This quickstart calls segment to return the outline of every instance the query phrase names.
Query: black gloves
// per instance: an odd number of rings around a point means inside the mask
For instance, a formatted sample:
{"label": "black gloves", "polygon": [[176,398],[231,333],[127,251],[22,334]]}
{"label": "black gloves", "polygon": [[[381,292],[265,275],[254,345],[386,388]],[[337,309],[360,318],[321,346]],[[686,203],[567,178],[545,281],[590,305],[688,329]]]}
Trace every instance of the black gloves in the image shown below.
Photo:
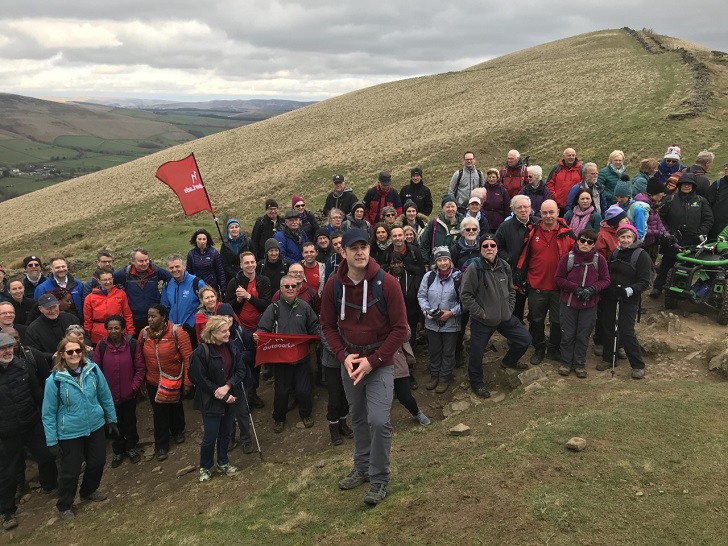
{"label": "black gloves", "polygon": [[582,299],[585,288],[580,286],[574,290],[574,296],[578,299],[582,301],[584,301]]}
{"label": "black gloves", "polygon": [[594,295],[596,291],[594,287],[590,286],[582,289],[580,294],[577,295],[577,297],[580,301],[585,302],[592,298]]}

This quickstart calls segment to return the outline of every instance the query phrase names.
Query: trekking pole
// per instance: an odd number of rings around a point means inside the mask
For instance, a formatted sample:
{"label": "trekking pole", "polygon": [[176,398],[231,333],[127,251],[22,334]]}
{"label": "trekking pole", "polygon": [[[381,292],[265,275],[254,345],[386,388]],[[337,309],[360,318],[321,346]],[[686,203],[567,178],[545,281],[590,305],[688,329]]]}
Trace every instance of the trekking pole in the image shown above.
{"label": "trekking pole", "polygon": [[613,379],[615,372],[616,361],[617,355],[617,349],[618,327],[618,323],[620,306],[620,302],[621,298],[617,298],[615,320],[614,339],[613,348],[612,367],[611,376]]}
{"label": "trekking pole", "polygon": [[243,385],[243,395],[245,404],[247,409],[252,431],[254,437],[261,462],[263,462],[263,456],[257,434],[252,416],[252,412],[250,410],[250,406],[248,402],[247,394],[246,390]]}

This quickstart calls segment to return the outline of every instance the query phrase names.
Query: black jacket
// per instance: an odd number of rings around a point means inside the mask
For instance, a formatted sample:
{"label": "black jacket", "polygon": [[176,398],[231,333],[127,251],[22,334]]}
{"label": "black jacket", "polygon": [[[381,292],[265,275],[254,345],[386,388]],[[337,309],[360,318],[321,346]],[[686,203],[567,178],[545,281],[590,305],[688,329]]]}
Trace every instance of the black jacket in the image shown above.
{"label": "black jacket", "polygon": [[694,177],[697,184],[696,193],[704,198],[708,199],[708,192],[710,185],[710,181],[706,174],[705,169],[701,165],[695,164],[685,169],[684,173],[692,173]]}
{"label": "black jacket", "polygon": [[0,438],[16,436],[21,435],[26,432],[40,420],[40,409],[42,402],[42,393],[35,374],[28,369],[23,361],[15,356],[7,367],[0,366]]}
{"label": "black jacket", "polygon": [[351,188],[346,187],[341,195],[336,196],[333,191],[327,196],[323,210],[323,214],[327,216],[332,208],[337,208],[343,211],[345,216],[351,212],[352,207],[358,200]]}
{"label": "black jacket", "polygon": [[235,312],[239,314],[245,304],[252,304],[261,313],[267,308],[270,303],[272,296],[270,281],[266,276],[256,274],[256,288],[258,292],[258,297],[252,297],[249,301],[244,299],[238,303],[235,292],[238,286],[247,289],[250,281],[241,270],[228,284],[225,294],[225,301],[231,304]]}
{"label": "black jacket", "polygon": [[47,276],[41,275],[40,279],[39,279],[38,283],[34,284],[24,275],[22,281],[24,288],[24,294],[26,298],[30,299],[34,299],[34,292],[36,287],[47,279]]}
{"label": "black jacket", "polygon": [[80,325],[79,319],[71,313],[65,312],[60,312],[59,317],[51,321],[42,314],[29,325],[25,335],[25,344],[36,349],[41,352],[48,362],[52,362],[52,356],[56,352],[58,344],[65,335],[66,330],[71,324]]}
{"label": "black jacket", "polygon": [[275,262],[270,262],[267,260],[263,260],[259,262],[256,270],[256,276],[265,276],[269,281],[271,290],[271,294],[279,289],[281,279],[287,274],[290,263],[289,261],[281,257]]}
{"label": "black jacket", "polygon": [[728,176],[725,176],[715,181],[708,189],[708,201],[712,211],[714,219],[713,225],[708,236],[709,240],[715,240],[728,223]]}
{"label": "black jacket", "polygon": [[[192,354],[189,370],[190,378],[195,385],[196,389],[193,407],[201,411],[204,416],[221,416],[225,414],[228,399],[232,394],[237,400],[230,406],[234,408],[243,402],[242,390],[247,367],[243,361],[242,355],[236,349],[233,343],[229,341],[228,346],[232,355],[233,363],[229,378],[225,379],[223,360],[215,344],[200,343]],[[231,388],[222,400],[214,397],[215,390],[227,383]]]}
{"label": "black jacket", "polygon": [[404,186],[400,191],[399,195],[403,206],[406,201],[411,200],[414,202],[417,207],[418,212],[428,217],[432,214],[433,204],[431,192],[429,188],[425,185],[423,180],[420,184],[415,184],[410,181],[410,183]]}
{"label": "black jacket", "polygon": [[528,233],[528,229],[534,222],[534,216],[530,216],[528,222],[524,224],[513,215],[508,219],[501,223],[495,234],[495,239],[498,245],[498,256],[508,262],[512,270],[515,270],[523,246],[527,238]]}
{"label": "black jacket", "polygon": [[617,288],[618,287],[624,288],[631,287],[633,291],[633,295],[625,301],[638,302],[640,295],[650,287],[652,276],[652,261],[647,251],[643,250],[641,251],[633,268],[631,264],[632,254],[641,247],[641,243],[637,242],[631,247],[624,249],[618,248],[609,260],[609,268],[611,296],[616,298],[619,294]]}
{"label": "black jacket", "polygon": [[688,194],[682,194],[679,189],[675,193],[667,198],[669,201],[660,207],[660,216],[666,229],[672,234],[676,236],[681,245],[694,245],[700,242],[699,235],[708,235],[713,224],[713,213],[707,200],[693,191]]}
{"label": "black jacket", "polygon": [[263,215],[256,220],[254,224],[251,236],[251,240],[254,252],[258,261],[262,260],[265,256],[265,242],[272,237],[275,232],[281,230],[285,224],[282,217],[278,216],[275,224],[267,215]]}
{"label": "black jacket", "polygon": [[251,240],[241,232],[242,239],[237,255],[234,251],[229,240],[225,238],[220,249],[220,253],[222,260],[226,279],[233,279],[240,269],[240,263],[239,254],[245,251],[250,251],[255,254]]}

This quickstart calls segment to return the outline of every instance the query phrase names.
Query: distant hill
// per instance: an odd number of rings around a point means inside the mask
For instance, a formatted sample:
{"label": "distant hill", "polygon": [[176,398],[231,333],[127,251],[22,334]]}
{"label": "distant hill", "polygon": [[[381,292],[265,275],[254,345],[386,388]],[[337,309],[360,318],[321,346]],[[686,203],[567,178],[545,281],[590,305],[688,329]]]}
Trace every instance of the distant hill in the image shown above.
{"label": "distant hill", "polygon": [[293,193],[303,195],[310,210],[321,206],[335,173],[344,173],[360,198],[382,168],[390,170],[397,190],[408,181],[410,168],[419,164],[438,204],[453,171],[461,166],[462,151],[474,150],[479,168],[503,165],[508,149],[515,148],[548,171],[566,147],[573,146],[581,160],[592,160],[602,167],[613,148],[625,150],[629,174],[634,175],[642,157],[661,157],[669,144],[680,144],[687,164],[704,148],[715,150],[721,163],[728,158],[722,143],[728,142],[728,65],[723,54],[668,37],[613,29],[581,35],[523,50],[459,71],[387,83],[343,95],[257,123],[199,139],[99,173],[92,174],[0,204],[0,215],[11,224],[0,243],[6,269],[31,251],[47,257],[51,252],[69,255],[81,267],[88,266],[95,250],[107,244],[125,261],[128,250],[138,244],[147,245],[156,259],[173,250],[185,250],[195,225],[214,229],[208,213],[186,219],[172,191],[153,177],[159,164],[180,158],[194,150],[214,207],[221,219],[234,214],[249,231],[267,196],[277,198],[282,208],[288,207]]}
{"label": "distant hill", "polygon": [[203,110],[233,112],[268,111],[282,112],[294,110],[315,103],[315,101],[306,102],[276,99],[221,100],[201,101],[197,102],[189,101],[175,101],[146,99],[100,98],[86,98],[86,99],[73,101],[79,104],[94,104],[124,108],[136,108],[148,110]]}

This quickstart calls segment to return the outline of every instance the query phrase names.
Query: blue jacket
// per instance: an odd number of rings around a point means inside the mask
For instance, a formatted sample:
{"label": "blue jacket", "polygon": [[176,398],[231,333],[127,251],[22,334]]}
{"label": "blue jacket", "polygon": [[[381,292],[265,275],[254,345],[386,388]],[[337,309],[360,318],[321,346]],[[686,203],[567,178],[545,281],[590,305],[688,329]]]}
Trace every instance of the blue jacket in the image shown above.
{"label": "blue jacket", "polygon": [[143,277],[136,273],[131,264],[114,272],[114,283],[126,292],[129,305],[132,311],[134,321],[146,321],[148,309],[155,304],[159,304],[161,299],[159,284],[160,281],[167,281],[172,278],[170,273],[150,262],[148,272],[150,274]]}
{"label": "blue jacket", "polygon": [[[579,190],[584,187],[584,182],[574,185],[570,190],[567,197],[566,211],[572,210],[574,201]],[[604,194],[603,188],[599,182],[594,183],[599,196],[599,213],[603,216],[607,209],[607,205],[606,198]],[[591,195],[594,197],[593,190]]]}
{"label": "blue jacket", "polygon": [[[282,230],[275,233],[273,237],[279,242],[281,257],[286,260],[292,263],[295,262],[300,262],[302,259],[302,249],[292,238],[286,237],[286,233]],[[301,245],[309,240],[304,232],[301,231],[302,235],[301,241]]]}
{"label": "blue jacket", "polygon": [[65,440],[88,436],[106,424],[117,421],[112,395],[103,374],[96,364],[87,359],[81,374],[81,379],[78,383],[67,370],[53,372],[46,380],[42,408],[42,420],[48,447],[56,445],[59,440]]}
{"label": "blue jacket", "polygon": [[187,272],[200,278],[208,285],[214,288],[220,294],[224,293],[227,286],[227,281],[221,254],[213,247],[206,247],[201,251],[197,248],[192,248],[188,253],[186,263],[186,268]]}
{"label": "blue jacket", "polygon": [[[418,302],[420,307],[425,315],[425,329],[437,332],[458,332],[461,328],[461,309],[458,292],[455,286],[455,279],[461,275],[460,271],[453,268],[448,276],[443,281],[439,277],[439,273],[436,269],[429,272],[422,279],[418,293]],[[442,309],[452,311],[453,315],[441,326],[427,315],[428,310]],[[428,288],[428,280],[431,275],[436,275],[432,283]]]}
{"label": "blue jacket", "polygon": [[[69,274],[67,278],[67,285],[66,290],[71,294],[75,309],[77,314],[83,323],[83,282]],[[49,274],[49,277],[35,288],[33,299],[38,300],[40,296],[55,289],[59,286],[54,276]]]}
{"label": "blue jacket", "polygon": [[169,310],[169,322],[180,325],[187,324],[194,328],[195,324],[195,316],[200,303],[198,295],[199,289],[206,284],[203,280],[187,272],[186,271],[181,283],[172,278],[163,285],[161,297],[161,304]]}

